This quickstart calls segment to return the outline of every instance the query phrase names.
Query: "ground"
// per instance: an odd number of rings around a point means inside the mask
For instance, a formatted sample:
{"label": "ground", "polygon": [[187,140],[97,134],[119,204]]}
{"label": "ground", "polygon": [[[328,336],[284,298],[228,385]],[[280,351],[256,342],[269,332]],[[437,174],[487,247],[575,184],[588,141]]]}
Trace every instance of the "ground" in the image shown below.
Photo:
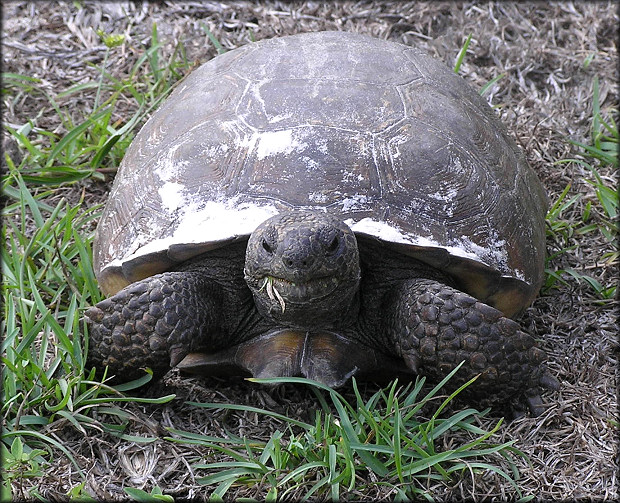
{"label": "ground", "polygon": [[[452,67],[469,34],[472,38],[460,74],[477,88],[503,74],[485,95],[520,144],[554,202],[570,183],[569,195],[582,195],[561,217],[569,222],[581,219],[588,201],[593,203],[595,219],[597,202],[588,171],[576,163],[557,163],[576,155],[576,147],[567,140],[589,143],[592,124],[593,81],[598,79],[601,110],[618,109],[616,28],[619,20],[616,2],[449,3],[445,2],[148,2],[3,2],[2,71],[42,79],[41,87],[67,109],[92,108],[96,89],[85,85],[83,92],[58,96],[72,86],[98,81],[102,64],[116,78],[125,77],[149,46],[155,22],[163,60],[170,57],[180,41],[190,62],[200,64],[218,54],[204,28],[227,50],[261,39],[307,31],[344,29],[421,47]],[[519,485],[524,493],[543,499],[575,499],[618,500],[617,420],[617,322],[613,302],[598,299],[587,283],[571,277],[544,290],[520,321],[548,353],[548,368],[563,383],[560,393],[544,395],[549,407],[540,418],[522,417],[506,423],[496,440],[516,439],[516,446],[530,457],[530,465],[521,459]],[[133,433],[160,436],[165,426],[218,435],[225,429],[257,438],[267,438],[275,423],[250,412],[230,414],[206,412],[186,405],[184,400],[244,403],[304,417],[313,407],[314,394],[291,386],[270,390],[238,380],[184,378],[173,372],[150,394],[177,393],[177,399],[161,407],[130,405]],[[126,497],[121,487],[158,487],[179,498],[206,498],[210,492],[198,484],[188,462],[202,454],[198,447],[162,441],[142,445],[108,436],[83,436],[69,429],[52,432],[74,455],[87,474],[86,490],[97,499],[116,500]],[[597,232],[569,236],[565,244],[552,236],[548,237],[549,269],[554,271],[571,269],[589,275],[605,286],[617,283],[617,267],[600,259],[611,245]],[[19,101],[4,100],[3,122],[15,128],[33,119],[38,127],[61,131],[63,127],[45,95],[31,94]],[[452,486],[430,486],[437,500],[461,498],[493,499],[512,494],[506,484],[492,475],[471,480],[467,477]],[[46,498],[61,499],[78,480],[70,463],[60,454],[54,467],[35,483]],[[84,192],[90,206],[103,201],[110,183],[88,179],[58,190],[58,197],[77,198]],[[107,54],[97,30],[126,36],[122,44]],[[17,159],[19,150],[4,133],[3,148]],[[237,496],[265,497],[260,489],[237,492]],[[614,172],[602,172],[604,183],[614,186]],[[380,490],[363,497],[386,497]],[[124,121],[121,106],[115,120]],[[574,247],[558,255],[560,248]]]}

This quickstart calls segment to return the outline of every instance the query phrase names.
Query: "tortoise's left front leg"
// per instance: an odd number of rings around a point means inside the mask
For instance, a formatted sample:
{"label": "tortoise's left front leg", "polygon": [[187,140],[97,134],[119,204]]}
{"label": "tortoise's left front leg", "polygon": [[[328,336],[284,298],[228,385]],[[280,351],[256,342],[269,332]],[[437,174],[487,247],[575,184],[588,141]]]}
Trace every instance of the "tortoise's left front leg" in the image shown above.
{"label": "tortoise's left front leg", "polygon": [[129,286],[87,310],[85,314],[89,332],[89,347],[87,364],[101,370],[107,366],[110,373],[120,380],[133,379],[144,374],[142,368],[150,366],[156,379],[180,362],[189,351],[202,344],[213,350],[221,349],[228,343],[228,333],[221,328],[222,298],[221,288],[198,271],[167,272],[150,277]]}
{"label": "tortoise's left front leg", "polygon": [[521,330],[517,323],[503,316],[501,312],[462,292],[436,281],[424,279],[415,279],[404,282],[389,298],[385,317],[386,327],[397,354],[402,357],[411,369],[437,382],[463,361],[463,365],[455,377],[455,383],[460,385],[480,373],[479,379],[465,390],[465,396],[483,403],[506,403],[524,395],[532,414],[538,415],[545,411],[540,395],[542,388],[559,389],[559,382],[547,373],[543,365],[545,355],[536,345],[535,340]]}

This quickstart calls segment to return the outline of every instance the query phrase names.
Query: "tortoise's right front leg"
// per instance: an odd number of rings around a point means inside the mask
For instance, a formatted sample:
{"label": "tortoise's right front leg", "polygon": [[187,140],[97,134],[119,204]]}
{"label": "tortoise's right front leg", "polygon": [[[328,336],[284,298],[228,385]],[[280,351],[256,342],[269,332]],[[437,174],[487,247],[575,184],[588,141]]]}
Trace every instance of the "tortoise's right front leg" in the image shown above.
{"label": "tortoise's right front leg", "polygon": [[115,375],[117,380],[128,380],[144,375],[143,368],[150,367],[157,379],[179,363],[195,345],[213,342],[214,349],[224,344],[224,335],[221,329],[221,288],[196,271],[168,272],[156,275],[128,286],[113,296],[88,309],[86,313],[89,335],[88,365],[96,367],[100,371],[108,365],[110,375]]}
{"label": "tortoise's right front leg", "polygon": [[396,351],[414,372],[420,370],[435,382],[440,380],[460,363],[465,362],[452,382],[459,385],[480,373],[480,378],[462,394],[475,400],[484,405],[500,405],[524,398],[533,415],[539,415],[545,410],[540,395],[543,388],[558,390],[560,383],[548,373],[543,363],[545,356],[532,337],[521,331],[519,325],[496,309],[464,293],[439,282],[427,279],[413,279],[405,282],[393,292],[391,300],[386,309],[387,331],[391,336]]}

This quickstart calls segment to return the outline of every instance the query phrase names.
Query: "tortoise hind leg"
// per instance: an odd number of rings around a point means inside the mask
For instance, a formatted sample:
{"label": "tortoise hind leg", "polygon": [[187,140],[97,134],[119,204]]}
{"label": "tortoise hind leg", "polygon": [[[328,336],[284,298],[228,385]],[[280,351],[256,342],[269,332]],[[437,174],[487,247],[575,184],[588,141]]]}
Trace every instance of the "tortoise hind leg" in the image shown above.
{"label": "tortoise hind leg", "polygon": [[85,312],[89,335],[89,347],[87,364],[101,370],[107,365],[110,375],[115,375],[117,380],[128,380],[144,375],[143,367],[151,367],[156,378],[160,377],[179,362],[194,346],[208,337],[213,339],[214,347],[218,346],[217,336],[222,337],[220,328],[221,298],[220,287],[205,279],[199,272],[185,271],[159,274],[128,286],[113,296],[104,300]]}
{"label": "tortoise hind leg", "polygon": [[545,410],[540,395],[542,388],[559,389],[559,382],[547,373],[542,363],[545,355],[536,345],[533,338],[520,330],[519,325],[506,317],[499,311],[464,293],[438,282],[425,279],[417,279],[404,282],[390,300],[386,318],[387,328],[396,351],[411,368],[437,382],[464,360],[463,366],[455,376],[455,383],[459,385],[480,374],[479,378],[464,391],[464,396],[485,405],[496,405],[510,402],[515,398],[525,399],[533,415],[540,415]]}

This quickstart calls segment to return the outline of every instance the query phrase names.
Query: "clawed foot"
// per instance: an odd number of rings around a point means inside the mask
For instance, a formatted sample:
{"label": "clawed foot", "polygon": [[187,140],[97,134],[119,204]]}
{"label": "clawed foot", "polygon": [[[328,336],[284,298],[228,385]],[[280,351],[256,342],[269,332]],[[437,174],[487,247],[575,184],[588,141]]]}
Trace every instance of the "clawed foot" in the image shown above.
{"label": "clawed foot", "polygon": [[116,375],[118,379],[132,379],[144,374],[142,368],[150,367],[155,377],[160,377],[183,359],[192,348],[196,340],[201,340],[206,332],[215,332],[219,312],[217,298],[211,291],[211,285],[207,284],[199,274],[188,272],[171,272],[157,275],[131,285],[86,311],[86,318],[89,334],[88,364],[100,370],[107,366],[110,374]]}
{"label": "clawed foot", "polygon": [[471,403],[498,404],[511,402],[519,398],[524,399],[533,415],[538,416],[545,410],[540,394],[542,389],[558,390],[560,385],[556,379],[547,373],[543,364],[545,357],[544,352],[537,347],[534,338],[520,330],[519,325],[496,309],[487,305],[464,293],[432,280],[414,280],[403,285],[396,295],[390,327],[396,349],[403,357],[410,367],[435,382],[439,381],[460,363],[465,362],[454,378],[459,385],[480,374],[479,378],[462,393]]}

